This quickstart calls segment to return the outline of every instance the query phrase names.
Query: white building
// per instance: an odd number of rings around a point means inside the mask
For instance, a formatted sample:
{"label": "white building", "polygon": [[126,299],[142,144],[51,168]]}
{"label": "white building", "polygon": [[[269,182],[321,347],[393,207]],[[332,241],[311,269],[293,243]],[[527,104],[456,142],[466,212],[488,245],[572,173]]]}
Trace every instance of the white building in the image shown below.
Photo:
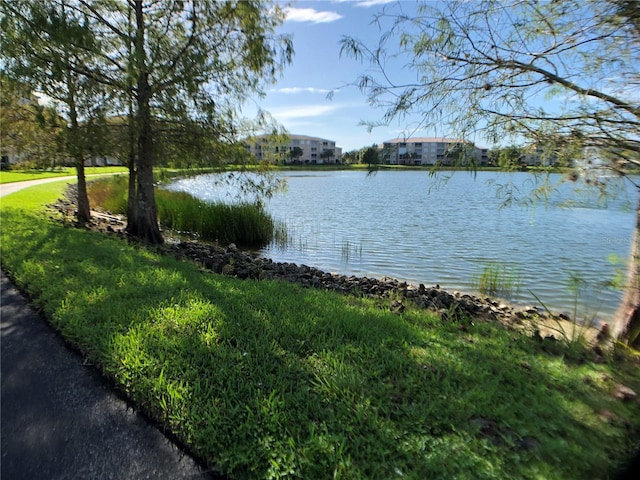
{"label": "white building", "polygon": [[459,158],[459,152],[461,147],[468,149],[468,153],[473,155],[477,164],[486,165],[488,161],[488,149],[477,147],[471,143],[463,140],[439,137],[417,137],[408,139],[398,138],[386,141],[382,145],[381,159],[383,163],[395,165],[453,165]]}
{"label": "white building", "polygon": [[261,160],[273,157],[287,164],[338,164],[342,163],[342,148],[336,146],[334,141],[318,137],[314,137],[303,135],[291,135],[284,142],[274,143],[269,140],[267,136],[262,135],[253,138],[245,143],[246,149],[258,159]]}

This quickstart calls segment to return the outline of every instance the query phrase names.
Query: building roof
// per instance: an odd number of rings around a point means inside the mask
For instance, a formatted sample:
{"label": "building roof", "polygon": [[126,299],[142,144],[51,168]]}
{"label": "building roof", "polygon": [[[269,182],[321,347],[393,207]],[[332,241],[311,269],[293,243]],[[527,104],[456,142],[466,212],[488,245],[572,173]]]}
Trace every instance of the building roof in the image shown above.
{"label": "building roof", "polygon": [[324,141],[333,142],[335,141],[329,139],[318,137],[304,135],[294,134],[290,134],[289,137],[293,140],[307,140]]}
{"label": "building roof", "polygon": [[384,144],[407,143],[472,143],[461,139],[457,139],[441,137],[411,137],[409,138],[397,138],[385,141]]}
{"label": "building roof", "polygon": [[[328,139],[319,137],[304,135],[294,134],[287,134],[289,135],[285,135],[291,140],[305,140],[333,142],[335,143],[335,141],[333,140]],[[261,135],[257,135],[250,137],[253,138],[265,138],[269,136],[270,135],[264,134],[259,134]]]}

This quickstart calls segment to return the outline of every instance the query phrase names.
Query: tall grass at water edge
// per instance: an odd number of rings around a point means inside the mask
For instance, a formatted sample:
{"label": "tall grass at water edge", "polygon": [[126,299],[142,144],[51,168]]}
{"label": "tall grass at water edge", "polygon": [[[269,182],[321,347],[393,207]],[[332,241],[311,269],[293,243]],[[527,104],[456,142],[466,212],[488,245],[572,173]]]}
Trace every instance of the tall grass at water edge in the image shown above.
{"label": "tall grass at water edge", "polygon": [[484,265],[482,272],[474,276],[472,283],[475,289],[484,295],[503,298],[509,300],[515,298],[519,292],[521,281],[521,276],[518,270],[501,263],[493,262]]}
{"label": "tall grass at water edge", "polygon": [[[197,235],[201,240],[214,241],[224,244],[234,243],[247,247],[260,247],[269,243],[277,232],[273,219],[259,205],[252,203],[239,203],[233,204],[211,203],[198,199],[185,192],[176,192],[160,189],[156,189],[156,199],[158,218],[163,227],[180,232],[186,232]],[[89,185],[89,193],[92,204],[99,205],[114,213],[126,214],[127,200],[127,180],[123,178],[112,178],[93,182]]]}

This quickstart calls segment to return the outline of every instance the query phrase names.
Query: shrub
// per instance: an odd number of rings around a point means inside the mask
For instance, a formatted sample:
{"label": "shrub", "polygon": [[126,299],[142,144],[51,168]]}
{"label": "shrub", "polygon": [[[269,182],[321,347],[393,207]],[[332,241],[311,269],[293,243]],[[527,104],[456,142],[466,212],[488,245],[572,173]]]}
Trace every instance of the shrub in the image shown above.
{"label": "shrub", "polygon": [[[156,189],[156,198],[158,219],[164,227],[180,232],[196,234],[201,240],[216,241],[223,244],[235,243],[247,247],[261,247],[267,244],[274,238],[275,228],[273,220],[260,205],[251,203],[224,204],[220,203],[209,203],[196,198],[185,192],[178,192]],[[122,176],[91,182],[89,189],[90,200],[93,205],[98,205],[114,213],[125,214],[127,203],[127,179]]]}
{"label": "shrub", "polygon": [[89,182],[87,187],[89,199],[91,205],[98,206],[114,214],[127,214],[128,177],[124,176],[112,176],[114,177],[104,178]]}

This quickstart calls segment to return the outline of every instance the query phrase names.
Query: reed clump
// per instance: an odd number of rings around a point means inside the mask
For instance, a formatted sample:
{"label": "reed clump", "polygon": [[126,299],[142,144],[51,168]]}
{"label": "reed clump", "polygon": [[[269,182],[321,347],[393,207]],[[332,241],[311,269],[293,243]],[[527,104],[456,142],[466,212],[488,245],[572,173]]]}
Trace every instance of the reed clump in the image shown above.
{"label": "reed clump", "polygon": [[519,292],[521,281],[521,276],[519,272],[505,264],[492,262],[484,265],[482,272],[474,277],[473,282],[474,286],[481,294],[508,299],[514,298]]}
{"label": "reed clump", "polygon": [[[155,194],[159,221],[164,228],[195,235],[201,240],[218,242],[222,244],[235,243],[244,247],[257,248],[267,245],[274,237],[276,230],[273,219],[260,204],[245,202],[230,204],[212,203],[201,200],[185,192],[176,192],[158,189]],[[89,187],[91,205],[97,205],[113,213],[126,214],[127,204],[127,181],[123,178],[111,178],[92,182]]]}

